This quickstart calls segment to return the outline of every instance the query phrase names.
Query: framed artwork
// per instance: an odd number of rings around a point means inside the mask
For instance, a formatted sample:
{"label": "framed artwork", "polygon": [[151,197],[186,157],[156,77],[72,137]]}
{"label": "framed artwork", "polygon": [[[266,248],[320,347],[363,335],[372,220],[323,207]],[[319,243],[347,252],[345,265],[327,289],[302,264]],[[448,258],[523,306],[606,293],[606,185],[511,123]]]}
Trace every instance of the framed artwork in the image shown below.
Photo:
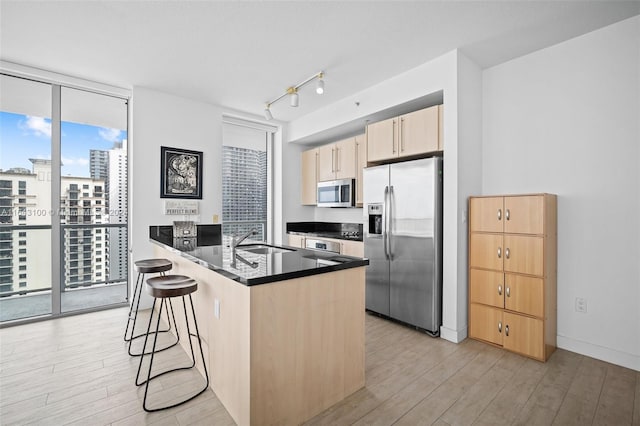
{"label": "framed artwork", "polygon": [[203,152],[161,146],[161,198],[202,199],[202,164]]}

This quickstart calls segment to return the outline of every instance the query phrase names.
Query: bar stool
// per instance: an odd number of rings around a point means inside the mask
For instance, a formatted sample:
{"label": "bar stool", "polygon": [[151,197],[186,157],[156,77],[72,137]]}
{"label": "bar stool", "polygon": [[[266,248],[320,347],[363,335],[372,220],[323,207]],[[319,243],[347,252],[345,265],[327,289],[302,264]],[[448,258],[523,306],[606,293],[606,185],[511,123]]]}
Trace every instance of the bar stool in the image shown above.
{"label": "bar stool", "polygon": [[[191,294],[197,290],[197,281],[182,275],[166,275],[147,279],[145,288],[154,299],[153,305],[143,348],[143,356],[141,356],[135,382],[137,386],[145,385],[143,404],[143,409],[148,412],[154,412],[178,406],[195,398],[207,390],[209,383],[209,379],[194,307]],[[161,311],[166,299],[169,303],[173,297],[182,297],[185,319],[191,354],[191,365],[171,369],[152,375],[154,356],[157,352],[156,348]],[[205,387],[192,396],[171,405],[154,408],[147,408],[147,394],[150,381],[158,377],[172,372],[194,368],[196,364],[192,338],[197,338],[204,369],[206,381]],[[144,357],[147,353],[151,355],[146,380],[139,382]],[[151,327],[157,299],[161,300],[156,322],[156,332],[151,331]],[[188,315],[186,299],[188,295],[195,331],[195,335],[191,331]],[[150,333],[154,335],[153,347],[149,353],[145,352]]]}
{"label": "bar stool", "polygon": [[[130,356],[141,356],[141,353],[132,353],[131,348],[131,344],[133,340],[147,335],[144,332],[134,336],[136,323],[144,280],[145,274],[158,273],[163,277],[166,271],[172,270],[172,262],[167,259],[145,259],[134,262],[134,270],[138,273],[129,312],[126,328],[125,327],[124,341],[128,343],[128,352]],[[162,333],[170,331],[171,327],[171,319],[169,316],[169,307],[165,306],[168,324],[167,329],[157,331]],[[177,335],[177,341],[171,345],[159,350],[164,350],[174,346],[178,343],[179,335]],[[175,325],[175,319],[172,305],[168,305],[171,307],[171,314],[173,318],[173,322]]]}

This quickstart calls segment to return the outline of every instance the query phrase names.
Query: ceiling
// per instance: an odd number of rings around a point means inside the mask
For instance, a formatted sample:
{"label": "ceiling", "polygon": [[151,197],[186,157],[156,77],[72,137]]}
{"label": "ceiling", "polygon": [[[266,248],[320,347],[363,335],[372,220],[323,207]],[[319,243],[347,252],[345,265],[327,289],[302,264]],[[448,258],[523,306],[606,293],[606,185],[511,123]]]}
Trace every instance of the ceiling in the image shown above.
{"label": "ceiling", "polygon": [[265,103],[279,96],[289,86],[297,84],[321,70],[325,71],[325,95],[316,95],[311,84],[300,89],[300,106],[292,109],[285,98],[271,107],[276,120],[291,121],[458,48],[484,68],[489,67],[627,18],[640,13],[640,1],[416,1],[412,2],[396,1],[298,1],[294,2],[254,1],[0,1],[0,59],[7,61],[126,88],[141,86],[262,116]]}

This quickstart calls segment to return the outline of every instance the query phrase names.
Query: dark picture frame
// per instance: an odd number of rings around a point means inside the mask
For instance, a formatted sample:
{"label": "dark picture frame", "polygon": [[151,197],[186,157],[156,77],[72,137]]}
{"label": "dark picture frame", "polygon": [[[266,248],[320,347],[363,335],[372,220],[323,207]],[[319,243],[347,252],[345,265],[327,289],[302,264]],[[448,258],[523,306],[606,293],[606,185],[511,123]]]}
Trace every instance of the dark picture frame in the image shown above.
{"label": "dark picture frame", "polygon": [[198,199],[202,199],[202,166],[203,152],[161,146],[161,198]]}

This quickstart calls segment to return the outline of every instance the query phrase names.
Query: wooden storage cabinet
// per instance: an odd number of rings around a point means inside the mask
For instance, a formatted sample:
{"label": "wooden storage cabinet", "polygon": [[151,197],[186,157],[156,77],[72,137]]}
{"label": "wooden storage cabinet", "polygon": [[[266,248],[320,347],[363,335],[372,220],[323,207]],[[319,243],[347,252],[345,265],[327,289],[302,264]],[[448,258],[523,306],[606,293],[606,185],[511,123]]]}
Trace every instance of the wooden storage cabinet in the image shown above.
{"label": "wooden storage cabinet", "polygon": [[364,134],[355,137],[356,153],[356,165],[357,169],[356,184],[356,206],[363,206],[363,170],[367,165],[367,142],[366,138]]}
{"label": "wooden storage cabinet", "polygon": [[556,294],[557,256],[557,200],[554,194],[536,194],[535,195],[487,197],[471,197],[469,201],[469,336],[542,361],[546,360],[555,349],[557,308]]}
{"label": "wooden storage cabinet", "polygon": [[419,155],[431,152],[442,151],[442,133],[440,128],[441,124],[442,104],[427,108],[396,117],[367,125],[367,158],[369,162],[379,162],[385,160]]}
{"label": "wooden storage cabinet", "polygon": [[301,205],[317,205],[317,193],[318,171],[318,161],[319,149],[310,149],[312,150],[303,151],[301,158]]}
{"label": "wooden storage cabinet", "polygon": [[319,166],[318,179],[320,182],[340,179],[357,178],[356,166],[356,142],[355,138],[349,138],[332,144],[322,146],[318,148],[319,153],[318,168]]}

